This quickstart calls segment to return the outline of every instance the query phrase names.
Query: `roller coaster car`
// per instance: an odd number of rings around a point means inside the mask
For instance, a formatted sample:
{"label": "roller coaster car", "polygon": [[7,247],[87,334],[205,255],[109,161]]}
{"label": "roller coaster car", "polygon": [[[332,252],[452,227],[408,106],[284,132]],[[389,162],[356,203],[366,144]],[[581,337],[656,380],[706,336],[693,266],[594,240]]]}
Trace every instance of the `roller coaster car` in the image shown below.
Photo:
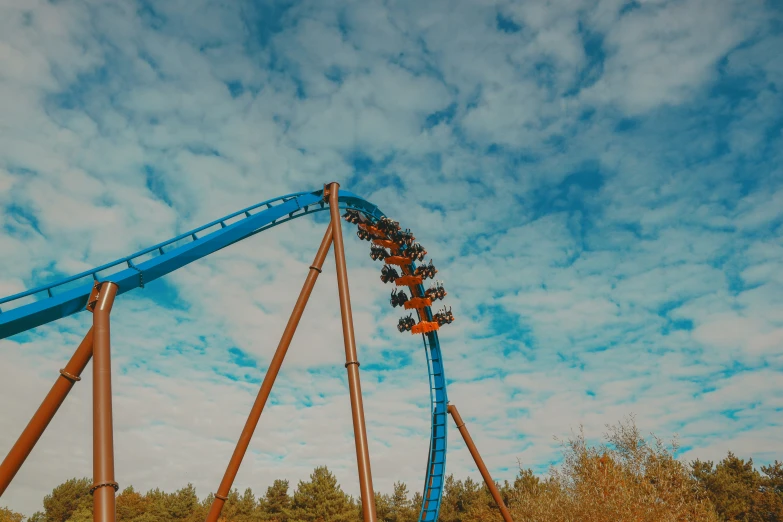
{"label": "roller coaster car", "polygon": [[402,244],[410,246],[415,240],[415,238],[411,232],[409,228],[404,231],[398,230],[390,234],[390,239],[397,243],[402,245]]}
{"label": "roller coaster car", "polygon": [[391,294],[390,302],[393,307],[402,306],[409,300],[407,294],[402,290],[398,291],[395,287]]}
{"label": "roller coaster car", "polygon": [[371,248],[370,257],[374,260],[383,260],[390,256],[386,249],[380,246],[372,245]]}
{"label": "roller coaster car", "polygon": [[425,256],[427,252],[420,243],[416,242],[408,246],[401,254],[405,256],[414,259],[422,260]]}
{"label": "roller coaster car", "polygon": [[428,278],[433,278],[438,271],[434,266],[432,260],[430,260],[429,264],[425,265],[418,266],[414,271],[414,275],[421,276],[425,279]]}
{"label": "roller coaster car", "polygon": [[357,232],[357,237],[358,237],[363,240],[371,241],[374,239],[378,239],[375,235],[371,233],[364,229],[358,229]]}
{"label": "roller coaster car", "polygon": [[355,224],[359,224],[362,220],[359,212],[349,208],[343,216],[344,219],[350,223]]}
{"label": "roller coaster car", "polygon": [[376,224],[377,228],[387,234],[393,233],[400,230],[400,226],[398,222],[385,217],[381,217]]}
{"label": "roller coaster car", "polygon": [[360,223],[356,226],[370,233],[371,237],[381,239],[385,237],[385,232],[384,232],[375,226],[368,222],[369,223]]}
{"label": "roller coaster car", "polygon": [[443,299],[448,294],[445,290],[440,281],[436,281],[430,288],[425,291],[425,297],[429,298],[433,300]]}
{"label": "roller coaster car", "polygon": [[394,281],[400,277],[398,272],[392,267],[388,265],[384,265],[381,271],[381,277],[382,282],[386,283]]}
{"label": "roller coaster car", "polygon": [[433,316],[433,319],[441,326],[445,324],[450,324],[454,321],[454,317],[451,310],[451,306],[447,311],[445,307]]}
{"label": "roller coaster car", "polygon": [[412,317],[412,314],[405,317],[400,318],[398,325],[398,329],[400,332],[409,331],[415,326],[416,322]]}

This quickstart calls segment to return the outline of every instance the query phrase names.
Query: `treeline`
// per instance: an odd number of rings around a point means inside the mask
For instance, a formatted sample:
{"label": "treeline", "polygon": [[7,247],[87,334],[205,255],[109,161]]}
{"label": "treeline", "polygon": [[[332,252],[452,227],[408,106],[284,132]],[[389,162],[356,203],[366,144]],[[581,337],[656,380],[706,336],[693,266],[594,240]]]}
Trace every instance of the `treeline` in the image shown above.
{"label": "treeline", "polygon": [[[783,462],[755,469],[751,460],[745,461],[730,453],[719,463],[696,461],[687,464],[675,459],[676,445],[667,446],[654,436],[648,441],[641,436],[633,421],[629,420],[610,428],[604,445],[590,447],[581,433],[563,443],[564,457],[562,463],[542,479],[522,467],[513,484],[506,481],[498,487],[515,521],[557,522],[676,521],[704,521],[783,522]],[[222,512],[221,522],[361,522],[361,502],[343,492],[334,475],[325,467],[317,467],[307,481],[300,481],[292,492],[288,480],[277,480],[258,498],[251,489],[231,492]],[[199,499],[191,484],[172,494],[155,489],[142,494],[130,487],[117,494],[117,522],[204,522],[214,496]],[[456,480],[451,475],[446,480],[439,520],[443,522],[502,521],[501,516],[487,488],[472,479]],[[91,481],[86,478],[68,480],[43,499],[44,510],[33,515],[27,522],[92,522],[92,497],[89,492]],[[397,482],[391,495],[376,493],[375,501],[379,520],[386,522],[413,522],[417,520],[421,501],[421,493],[411,495],[405,483]],[[24,516],[0,507],[0,522],[24,522]]]}

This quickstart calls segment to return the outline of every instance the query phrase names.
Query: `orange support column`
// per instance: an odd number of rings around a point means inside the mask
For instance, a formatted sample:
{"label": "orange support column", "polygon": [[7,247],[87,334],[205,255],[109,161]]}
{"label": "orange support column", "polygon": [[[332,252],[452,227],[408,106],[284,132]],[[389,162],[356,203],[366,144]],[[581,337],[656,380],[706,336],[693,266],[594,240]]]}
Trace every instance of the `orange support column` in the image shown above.
{"label": "orange support column", "polygon": [[206,519],[207,522],[217,522],[219,518],[253,434],[256,428],[265,405],[298,325],[329,250],[333,237],[331,223],[327,229],[304,284],[274,355],[272,359],[257,396],[220,485]]}
{"label": "orange support column", "polygon": [[109,282],[97,283],[89,300],[88,307],[93,313],[94,352],[93,357],[93,479],[94,483],[91,489],[94,502],[94,522],[115,522],[115,494],[118,488],[114,475],[114,458],[111,379],[110,314],[118,288],[116,284]]}
{"label": "orange support column", "polygon": [[377,518],[375,505],[368,445],[360,384],[357,354],[348,285],[347,272],[341,226],[338,195],[339,183],[331,183],[325,189],[328,194],[333,232],[334,251],[336,266],[346,359],[345,365],[347,370],[356,448],[363,518],[364,522],[376,522]]}
{"label": "orange support column", "polygon": [[480,472],[498,507],[505,522],[513,522],[509,512],[503,501],[501,496],[472,439],[455,405],[448,404],[448,411],[452,416]]}

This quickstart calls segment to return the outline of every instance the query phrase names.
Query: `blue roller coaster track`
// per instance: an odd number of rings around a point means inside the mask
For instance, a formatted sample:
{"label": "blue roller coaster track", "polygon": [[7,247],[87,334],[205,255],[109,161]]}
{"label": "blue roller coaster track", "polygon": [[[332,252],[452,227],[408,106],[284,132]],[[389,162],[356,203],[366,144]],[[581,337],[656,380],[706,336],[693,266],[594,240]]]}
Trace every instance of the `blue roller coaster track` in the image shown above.
{"label": "blue roller coaster track", "polygon": [[[299,192],[271,199],[246,208],[166,241],[94,269],[61,280],[0,299],[0,340],[84,310],[95,281],[109,281],[118,285],[118,295],[139,288],[184,266],[235,243],[288,221],[329,209],[323,198],[323,191]],[[447,389],[437,331],[422,334],[424,342],[430,385],[431,417],[430,449],[425,477],[422,506],[419,518],[421,522],[437,520],[443,491],[446,457]],[[340,190],[339,195],[340,208],[358,210],[373,222],[385,216],[375,205],[348,191]],[[425,315],[420,320],[433,321],[431,307],[425,307]],[[424,296],[424,287],[418,284],[417,293]],[[412,263],[408,268],[412,274],[415,268]]]}

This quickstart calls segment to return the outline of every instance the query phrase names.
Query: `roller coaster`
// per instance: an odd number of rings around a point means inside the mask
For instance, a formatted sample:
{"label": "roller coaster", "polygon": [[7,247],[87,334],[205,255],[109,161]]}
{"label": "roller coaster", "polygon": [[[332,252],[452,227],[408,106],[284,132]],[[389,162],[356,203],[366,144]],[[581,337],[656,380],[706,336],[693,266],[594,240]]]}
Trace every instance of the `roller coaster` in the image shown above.
{"label": "roller coaster", "polygon": [[60,374],[52,388],[0,466],[0,493],[1,497],[87,365],[93,360],[93,477],[94,521],[115,522],[115,495],[120,486],[115,482],[111,384],[110,312],[116,296],[144,286],[150,282],[235,243],[292,220],[322,211],[330,211],[329,224],[223,477],[207,517],[207,522],[217,522],[305,307],[331,246],[334,250],[359,479],[363,521],[377,521],[366,431],[340,216],[357,227],[358,238],[371,242],[370,257],[385,263],[381,271],[381,282],[394,284],[389,304],[411,312],[397,323],[398,331],[422,335],[429,378],[431,413],[430,442],[419,521],[437,521],[444,487],[446,456],[446,416],[451,414],[505,521],[512,519],[455,406],[449,404],[438,330],[455,320],[450,307],[433,313],[433,303],[447,296],[443,283],[436,281],[426,290],[423,282],[438,272],[432,262],[422,263],[427,253],[408,228],[404,230],[366,199],[329,183],[318,191],[293,193],[261,202],[164,242],[86,272],[0,299],[0,340],[85,310],[93,314],[92,326]]}

